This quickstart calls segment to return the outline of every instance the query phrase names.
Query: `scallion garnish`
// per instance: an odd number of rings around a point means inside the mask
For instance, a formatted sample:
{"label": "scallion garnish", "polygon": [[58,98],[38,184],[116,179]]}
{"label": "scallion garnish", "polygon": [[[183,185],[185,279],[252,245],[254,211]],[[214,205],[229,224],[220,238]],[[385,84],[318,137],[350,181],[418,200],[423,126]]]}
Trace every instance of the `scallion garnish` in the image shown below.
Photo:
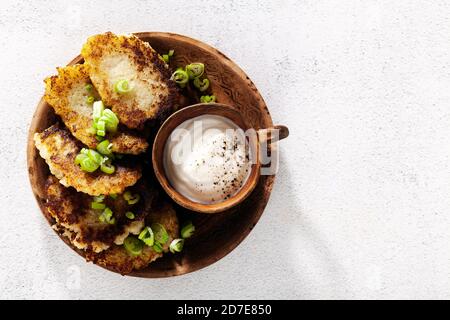
{"label": "scallion garnish", "polygon": [[194,77],[193,83],[195,87],[199,89],[200,92],[203,92],[207,90],[209,86],[210,83],[208,79],[206,78],[205,77],[202,81],[199,77],[195,78]]}
{"label": "scallion garnish", "polygon": [[131,91],[132,89],[132,88],[127,80],[123,79],[121,79],[116,82],[114,86],[114,91],[119,94],[125,94]]}
{"label": "scallion garnish", "polygon": [[161,244],[157,242],[156,241],[152,247],[153,250],[158,253],[162,253],[163,252],[163,248]]}
{"label": "scallion garnish", "polygon": [[186,66],[186,71],[188,74],[190,79],[194,79],[202,76],[204,72],[205,68],[203,63],[202,63],[196,62],[198,63],[192,63]]}
{"label": "scallion garnish", "polygon": [[92,91],[93,87],[93,85],[91,84],[86,84],[85,86],[85,90],[89,92]]}
{"label": "scallion garnish", "polygon": [[100,166],[101,171],[107,174],[113,174],[115,171],[115,166],[113,165],[109,162],[104,162],[106,163],[102,163]]}
{"label": "scallion garnish", "polygon": [[124,246],[127,251],[131,254],[135,256],[139,255],[142,251],[143,247],[143,243],[138,239],[137,238],[132,236],[128,236],[124,241]]}
{"label": "scallion garnish", "polygon": [[79,163],[82,170],[88,172],[93,172],[97,170],[100,165],[99,164],[99,163],[93,160],[86,156],[84,159],[82,159],[80,163]]}
{"label": "scallion garnish", "polygon": [[172,253],[181,252],[183,248],[185,239],[174,239],[170,244],[169,248]]}
{"label": "scallion garnish", "polygon": [[165,63],[169,63],[170,59],[170,57],[172,57],[174,53],[174,50],[168,50],[170,51],[166,54],[164,54],[162,55],[162,59],[163,59]]}
{"label": "scallion garnish", "polygon": [[102,213],[99,217],[99,221],[108,223],[109,224],[114,224],[115,222],[115,218],[113,217],[113,213],[111,209],[107,207],[106,207]]}
{"label": "scallion garnish", "polygon": [[106,208],[106,205],[103,203],[93,201],[92,203],[91,201],[91,208],[97,210],[102,210]]}
{"label": "scallion garnish", "polygon": [[151,228],[149,227],[145,227],[140,233],[138,237],[138,239],[142,240],[146,245],[151,247],[152,246],[154,245],[155,237],[154,239],[154,234]]}
{"label": "scallion garnish", "polygon": [[104,105],[102,101],[95,101],[93,105],[93,113],[94,127],[96,123],[100,118],[101,117],[104,110]]}
{"label": "scallion garnish", "polygon": [[111,152],[112,144],[108,141],[110,140],[104,140],[98,144],[97,145],[96,150],[103,155],[107,156],[111,156],[112,154],[112,150]]}
{"label": "scallion garnish", "polygon": [[182,227],[181,232],[181,237],[185,239],[186,239],[192,236],[195,230],[195,226],[189,221]]}
{"label": "scallion garnish", "polygon": [[89,96],[86,98],[86,102],[89,104],[93,104],[95,100],[94,96]]}
{"label": "scallion garnish", "polygon": [[160,244],[163,245],[169,240],[169,236],[166,230],[162,224],[158,223],[153,223],[151,226],[152,231],[153,229],[155,241],[156,242]]}
{"label": "scallion garnish", "polygon": [[117,199],[118,195],[116,194],[111,194],[108,196],[114,200]]}
{"label": "scallion garnish", "polygon": [[200,97],[200,101],[203,103],[211,103],[216,101],[216,97],[214,95],[208,96],[209,95],[205,95]]}
{"label": "scallion garnish", "polygon": [[127,202],[130,205],[136,204],[140,199],[140,195],[138,194],[132,194],[131,192],[127,191],[123,194],[123,197]]}
{"label": "scallion garnish", "polygon": [[129,211],[125,213],[125,216],[129,219],[131,220],[135,218],[135,216],[133,212]]}
{"label": "scallion garnish", "polygon": [[171,79],[171,80],[175,81],[179,86],[183,88],[187,84],[189,80],[189,76],[187,72],[181,68],[179,68],[172,74]]}
{"label": "scallion garnish", "polygon": [[93,201],[96,202],[100,203],[104,201],[105,197],[105,195],[98,195],[100,196],[95,196],[93,197]]}

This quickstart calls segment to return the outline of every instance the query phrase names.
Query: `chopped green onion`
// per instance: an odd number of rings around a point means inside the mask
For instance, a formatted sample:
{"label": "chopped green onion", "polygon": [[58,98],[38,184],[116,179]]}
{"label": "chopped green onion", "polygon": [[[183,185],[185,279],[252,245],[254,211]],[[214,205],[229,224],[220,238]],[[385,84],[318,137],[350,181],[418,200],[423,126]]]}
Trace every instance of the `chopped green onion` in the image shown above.
{"label": "chopped green onion", "polygon": [[113,213],[111,209],[107,207],[106,207],[100,216],[99,215],[99,220],[102,222],[106,222],[109,224],[115,224],[115,218],[113,217]]}
{"label": "chopped green onion", "polygon": [[82,148],[80,151],[81,154],[89,155],[88,154],[89,149],[85,148]]}
{"label": "chopped green onion", "polygon": [[117,199],[118,195],[116,194],[111,194],[108,196],[114,200]]}
{"label": "chopped green onion", "polygon": [[203,75],[204,71],[205,68],[203,63],[192,63],[186,66],[186,71],[188,74],[190,79],[198,78],[199,77]]}
{"label": "chopped green onion", "polygon": [[135,256],[139,255],[142,251],[143,247],[143,243],[138,239],[136,237],[130,236],[124,240],[124,246],[127,251],[131,254]]}
{"label": "chopped green onion", "polygon": [[165,63],[169,63],[170,59],[170,57],[172,57],[174,53],[174,50],[168,50],[170,51],[166,54],[164,54],[162,55],[162,59],[163,59]]}
{"label": "chopped green onion", "polygon": [[95,100],[94,96],[89,96],[86,98],[86,102],[89,104],[93,104]]}
{"label": "chopped green onion", "polygon": [[148,246],[150,246],[150,247],[154,245],[154,234],[151,228],[149,227],[145,227],[140,233],[138,237],[141,240]]}
{"label": "chopped green onion", "polygon": [[200,101],[203,103],[211,103],[216,101],[216,97],[214,95],[208,96],[209,95],[205,95],[200,97]]}
{"label": "chopped green onion", "polygon": [[169,248],[172,253],[181,252],[183,248],[185,239],[174,239],[170,244]]}
{"label": "chopped green onion", "polygon": [[97,135],[103,137],[106,135],[106,125],[105,121],[101,121],[99,120],[96,124],[97,131]]}
{"label": "chopped green onion", "polygon": [[125,94],[131,91],[132,89],[127,80],[122,79],[117,81],[114,86],[114,91],[117,93],[121,94]]}
{"label": "chopped green onion", "polygon": [[157,242],[156,241],[152,247],[153,250],[158,253],[162,253],[163,252],[163,248],[161,244]]}
{"label": "chopped green onion", "polygon": [[98,195],[100,196],[95,196],[93,197],[93,201],[96,202],[100,203],[104,201],[105,197],[105,195]]}
{"label": "chopped green onion", "polygon": [[113,174],[115,171],[115,166],[109,163],[102,163],[100,167],[101,171],[107,174]]}
{"label": "chopped green onion", "polygon": [[180,68],[179,68],[172,74],[171,79],[172,80],[176,82],[180,87],[184,87],[188,82],[189,81],[189,77],[188,73],[184,70]]}
{"label": "chopped green onion", "polygon": [[103,137],[96,135],[96,140],[99,142],[103,141],[104,137]]}
{"label": "chopped green onion", "polygon": [[93,87],[93,85],[91,84],[86,84],[85,86],[85,90],[89,92],[92,91]]}
{"label": "chopped green onion", "polygon": [[154,223],[151,225],[151,229],[152,229],[154,233],[155,241],[163,245],[169,240],[169,236],[166,230],[162,224],[158,223]]}
{"label": "chopped green onion", "polygon": [[79,165],[82,161],[83,160],[87,158],[88,158],[88,156],[84,154],[81,153],[79,154],[75,157],[75,164]]}
{"label": "chopped green onion", "polygon": [[181,234],[182,238],[186,239],[192,236],[195,230],[195,226],[190,221],[184,225],[181,230]]}
{"label": "chopped green onion", "polygon": [[102,121],[104,121],[106,130],[110,132],[116,132],[119,122],[119,120],[117,116],[114,112],[109,109],[105,109],[103,112],[101,118],[100,116],[99,122]]}
{"label": "chopped green onion", "polygon": [[96,145],[98,146],[96,147],[97,151],[103,155],[107,155],[108,156],[112,155],[112,150],[111,152],[112,144],[108,141],[110,140],[105,140]]}
{"label": "chopped green onion", "polygon": [[104,105],[102,101],[95,101],[93,105],[93,116],[94,124],[96,124],[96,123],[102,115],[102,114],[104,110]]}
{"label": "chopped green onion", "polygon": [[102,210],[106,208],[106,205],[102,203],[93,201],[92,203],[91,201],[91,208],[97,210]]}
{"label": "chopped green onion", "polygon": [[133,212],[129,211],[125,213],[125,216],[129,219],[131,220],[135,218],[135,216]]}
{"label": "chopped green onion", "polygon": [[94,150],[90,149],[89,149],[87,153],[87,155],[90,159],[94,161],[100,165],[103,161],[103,158],[101,154]]}
{"label": "chopped green onion", "polygon": [[194,78],[193,83],[195,87],[199,89],[200,92],[203,92],[208,89],[210,83],[208,79],[206,78],[205,78],[202,80],[199,79],[201,78]]}
{"label": "chopped green onion", "polygon": [[80,166],[83,171],[89,172],[93,172],[97,170],[100,165],[95,161],[91,159],[88,157],[87,157],[80,161]]}
{"label": "chopped green onion", "polygon": [[131,194],[131,192],[127,191],[123,194],[123,197],[127,202],[130,205],[136,204],[140,199],[140,195],[138,194]]}

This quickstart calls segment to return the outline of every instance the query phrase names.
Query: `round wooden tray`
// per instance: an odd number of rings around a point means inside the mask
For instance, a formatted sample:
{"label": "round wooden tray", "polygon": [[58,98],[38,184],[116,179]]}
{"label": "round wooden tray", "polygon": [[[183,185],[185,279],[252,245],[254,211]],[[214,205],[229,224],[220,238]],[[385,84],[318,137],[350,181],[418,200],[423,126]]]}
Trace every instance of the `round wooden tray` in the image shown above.
{"label": "round wooden tray", "polygon": [[[258,185],[252,193],[241,205],[225,212],[213,215],[190,212],[174,204],[179,215],[183,220],[191,219],[196,227],[196,234],[186,242],[183,252],[177,255],[167,254],[162,258],[157,260],[144,269],[130,273],[131,276],[151,278],[174,276],[191,272],[205,267],[217,261],[232,251],[249,233],[257,223],[268,201],[274,181],[274,176],[261,176]],[[273,125],[269,111],[262,97],[247,75],[233,62],[223,54],[214,48],[199,41],[177,34],[157,32],[143,32],[134,34],[148,43],[159,53],[164,53],[171,49],[175,49],[175,54],[171,62],[171,66],[182,66],[192,62],[204,62],[206,69],[207,75],[211,82],[211,89],[216,96],[218,102],[233,106],[241,112],[247,122],[256,129],[267,128]],[[54,123],[56,118],[52,108],[41,98],[34,114],[29,131],[27,151],[27,157],[29,176],[33,192],[43,214],[50,223],[51,219],[46,209],[45,204],[44,184],[49,173],[48,167],[40,156],[34,145],[33,138],[34,133],[42,131]],[[66,238],[62,237],[63,241],[82,256],[83,252],[73,247]],[[70,65],[84,62],[80,55],[68,64]]]}

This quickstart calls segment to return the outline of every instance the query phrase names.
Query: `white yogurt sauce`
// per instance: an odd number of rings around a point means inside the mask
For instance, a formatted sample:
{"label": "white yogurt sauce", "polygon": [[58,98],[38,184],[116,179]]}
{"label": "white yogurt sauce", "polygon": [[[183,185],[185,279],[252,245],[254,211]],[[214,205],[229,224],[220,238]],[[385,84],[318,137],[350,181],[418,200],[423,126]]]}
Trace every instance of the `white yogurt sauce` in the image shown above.
{"label": "white yogurt sauce", "polygon": [[251,169],[245,135],[242,129],[229,119],[221,116],[211,115],[203,115],[185,121],[176,128],[166,142],[164,153],[164,167],[166,175],[173,188],[192,201],[204,204],[209,204],[221,202],[235,195],[242,187],[249,175]]}

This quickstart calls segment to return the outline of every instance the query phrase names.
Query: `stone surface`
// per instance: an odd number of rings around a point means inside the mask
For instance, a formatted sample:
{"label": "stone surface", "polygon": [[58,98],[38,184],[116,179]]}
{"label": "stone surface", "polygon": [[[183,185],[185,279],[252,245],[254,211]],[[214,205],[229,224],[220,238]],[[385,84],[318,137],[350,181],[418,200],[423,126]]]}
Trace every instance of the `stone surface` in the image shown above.
{"label": "stone surface", "polygon": [[[231,1],[218,3],[196,0],[185,2],[166,0],[162,1],[79,1],[67,6],[65,2],[41,1],[0,3],[0,66],[3,82],[0,98],[0,194],[2,222],[0,226],[0,298],[220,298],[236,298],[450,298],[450,149],[447,144],[450,133],[450,18],[450,3],[443,1]],[[257,226],[238,248],[219,262],[198,272],[175,278],[151,280],[122,277],[86,263],[62,243],[44,221],[31,194],[26,168],[26,146],[27,130],[34,109],[43,92],[43,78],[76,55],[87,36],[108,30],[122,33],[136,31],[166,31],[186,34],[217,47],[242,67],[253,80],[266,100],[275,122],[289,126],[292,134],[281,146],[281,166],[269,205]]]}

